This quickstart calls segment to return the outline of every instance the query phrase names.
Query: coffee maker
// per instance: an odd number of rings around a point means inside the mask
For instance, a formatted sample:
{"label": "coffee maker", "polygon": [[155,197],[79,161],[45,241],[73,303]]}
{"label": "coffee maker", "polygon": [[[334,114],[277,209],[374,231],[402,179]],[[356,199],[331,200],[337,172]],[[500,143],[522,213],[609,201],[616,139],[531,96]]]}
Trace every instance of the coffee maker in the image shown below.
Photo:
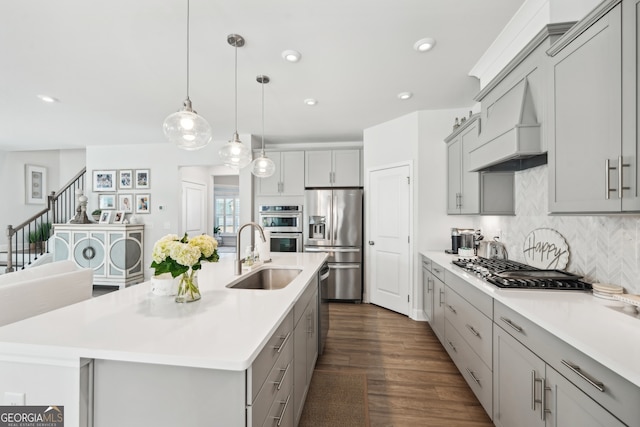
{"label": "coffee maker", "polygon": [[451,249],[445,250],[445,253],[452,254],[458,254],[460,248],[470,249],[473,250],[475,255],[476,248],[479,242],[484,237],[480,234],[480,230],[468,229],[455,228],[451,228]]}
{"label": "coffee maker", "polygon": [[460,232],[458,228],[451,228],[451,249],[449,249],[445,250],[445,253],[452,254],[458,254],[458,249],[460,248],[461,242],[461,237]]}

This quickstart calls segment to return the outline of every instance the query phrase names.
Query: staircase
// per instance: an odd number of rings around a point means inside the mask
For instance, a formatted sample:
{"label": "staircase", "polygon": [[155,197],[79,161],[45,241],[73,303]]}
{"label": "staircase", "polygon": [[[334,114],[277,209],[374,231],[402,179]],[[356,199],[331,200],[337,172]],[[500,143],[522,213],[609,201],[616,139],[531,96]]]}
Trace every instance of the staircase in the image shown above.
{"label": "staircase", "polygon": [[74,217],[76,206],[75,194],[78,189],[84,190],[86,183],[86,166],[57,192],[52,192],[48,197],[47,207],[17,226],[7,225],[8,246],[6,251],[0,251],[0,268],[5,267],[3,272],[8,273],[40,263],[51,257],[49,253],[49,242],[53,229],[52,225],[56,223],[65,223]]}

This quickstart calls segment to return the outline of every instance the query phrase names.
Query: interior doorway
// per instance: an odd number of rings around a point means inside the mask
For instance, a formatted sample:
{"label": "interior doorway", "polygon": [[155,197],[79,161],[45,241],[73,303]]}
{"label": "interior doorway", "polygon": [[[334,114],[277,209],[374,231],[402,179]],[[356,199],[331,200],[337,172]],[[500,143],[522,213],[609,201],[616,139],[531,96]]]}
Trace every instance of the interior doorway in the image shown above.
{"label": "interior doorway", "polygon": [[236,252],[236,235],[240,222],[240,200],[239,175],[214,175],[213,180],[213,208],[214,230],[218,230],[216,237],[219,242],[219,252]]}

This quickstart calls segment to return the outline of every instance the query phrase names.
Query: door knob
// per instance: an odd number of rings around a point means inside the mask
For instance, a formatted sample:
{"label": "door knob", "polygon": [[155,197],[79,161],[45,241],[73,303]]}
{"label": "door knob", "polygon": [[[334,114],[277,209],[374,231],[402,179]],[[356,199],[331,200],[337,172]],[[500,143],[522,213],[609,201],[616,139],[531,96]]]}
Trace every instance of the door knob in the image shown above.
{"label": "door knob", "polygon": [[375,242],[373,241],[368,241],[368,244],[371,245],[375,245]]}

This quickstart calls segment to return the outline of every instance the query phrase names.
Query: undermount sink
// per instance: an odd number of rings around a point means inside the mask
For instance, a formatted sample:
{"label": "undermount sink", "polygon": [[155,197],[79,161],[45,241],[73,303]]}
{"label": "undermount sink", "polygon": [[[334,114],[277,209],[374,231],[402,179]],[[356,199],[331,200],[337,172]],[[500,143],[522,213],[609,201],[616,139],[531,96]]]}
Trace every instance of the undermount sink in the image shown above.
{"label": "undermount sink", "polygon": [[298,269],[272,268],[267,268],[253,272],[246,276],[241,278],[237,281],[226,286],[229,288],[235,289],[268,290],[276,290],[285,288],[289,284],[299,275],[302,270]]}

